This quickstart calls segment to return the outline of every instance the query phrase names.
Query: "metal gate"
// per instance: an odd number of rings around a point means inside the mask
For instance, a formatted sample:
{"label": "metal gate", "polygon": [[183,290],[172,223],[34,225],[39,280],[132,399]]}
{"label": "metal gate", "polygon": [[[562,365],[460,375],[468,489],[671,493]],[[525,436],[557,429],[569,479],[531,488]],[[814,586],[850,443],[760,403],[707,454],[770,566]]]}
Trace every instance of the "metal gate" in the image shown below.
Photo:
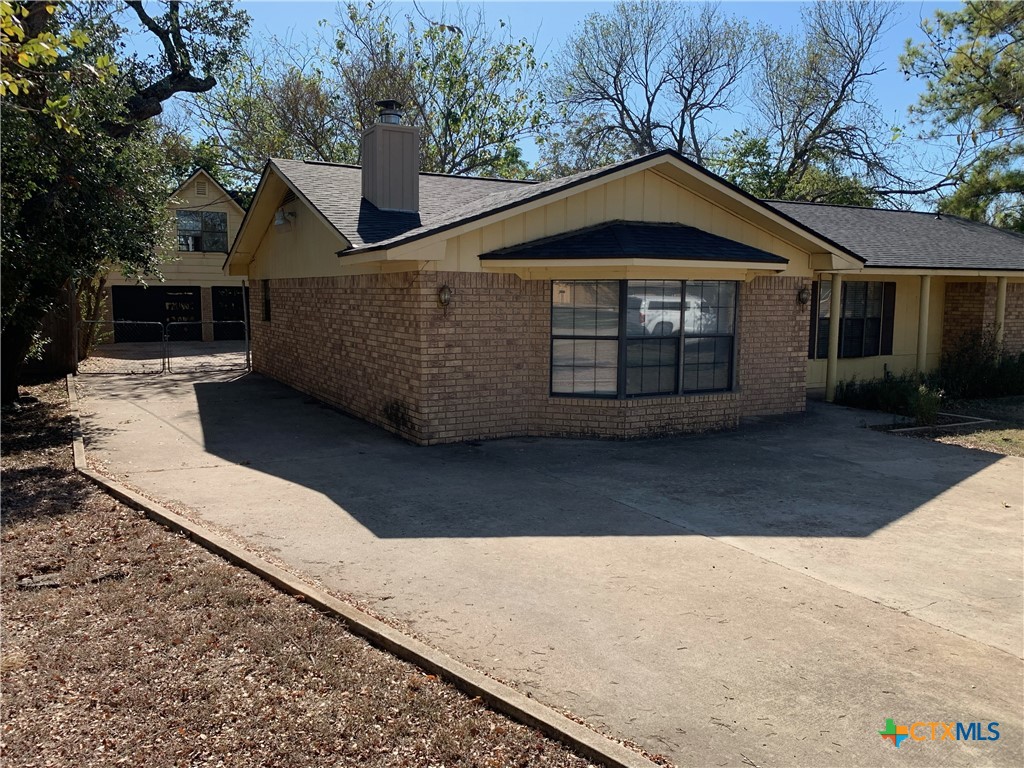
{"label": "metal gate", "polygon": [[[250,357],[248,327],[244,320],[213,320],[209,321],[186,321],[170,322],[166,324],[165,340],[167,372],[178,373],[193,371],[215,371],[248,370],[250,365]],[[206,341],[194,341],[197,337]]]}
{"label": "metal gate", "polygon": [[89,356],[79,363],[79,374],[147,374],[250,370],[250,351],[248,325],[244,320],[182,321],[163,322],[114,320],[110,321],[80,321],[84,335],[93,339]]}

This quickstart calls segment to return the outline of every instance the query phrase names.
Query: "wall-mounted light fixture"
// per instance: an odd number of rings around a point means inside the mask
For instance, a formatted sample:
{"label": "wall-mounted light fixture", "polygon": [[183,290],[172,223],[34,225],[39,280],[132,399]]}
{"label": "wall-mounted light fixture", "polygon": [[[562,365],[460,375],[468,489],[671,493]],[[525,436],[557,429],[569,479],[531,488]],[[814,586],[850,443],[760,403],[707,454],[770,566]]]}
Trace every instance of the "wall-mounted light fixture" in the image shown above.
{"label": "wall-mounted light fixture", "polygon": [[447,308],[451,301],[453,293],[451,287],[445,284],[438,289],[437,295],[440,306]]}
{"label": "wall-mounted light fixture", "polygon": [[287,211],[282,207],[275,212],[274,221],[274,226],[282,226],[293,221],[296,217],[296,213],[292,211]]}
{"label": "wall-mounted light fixture", "polygon": [[809,303],[811,299],[811,292],[810,287],[804,286],[799,289],[797,295],[797,299],[800,304],[805,305]]}

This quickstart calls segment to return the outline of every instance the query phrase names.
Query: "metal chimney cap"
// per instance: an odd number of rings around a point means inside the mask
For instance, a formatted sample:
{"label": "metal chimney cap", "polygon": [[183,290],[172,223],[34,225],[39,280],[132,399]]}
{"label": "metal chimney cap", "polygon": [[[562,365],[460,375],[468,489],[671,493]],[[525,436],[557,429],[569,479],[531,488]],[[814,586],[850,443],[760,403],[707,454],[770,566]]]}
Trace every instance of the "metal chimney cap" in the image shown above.
{"label": "metal chimney cap", "polygon": [[375,102],[376,106],[380,108],[378,120],[380,123],[397,124],[401,123],[402,113],[402,102],[390,99],[386,99]]}

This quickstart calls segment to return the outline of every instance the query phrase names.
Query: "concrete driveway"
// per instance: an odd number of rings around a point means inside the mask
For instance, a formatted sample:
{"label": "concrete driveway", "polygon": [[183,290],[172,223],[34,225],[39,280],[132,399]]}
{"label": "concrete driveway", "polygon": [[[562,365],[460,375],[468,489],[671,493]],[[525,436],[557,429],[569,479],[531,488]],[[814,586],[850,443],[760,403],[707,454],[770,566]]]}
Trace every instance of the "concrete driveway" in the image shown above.
{"label": "concrete driveway", "polygon": [[[865,413],[816,404],[806,416],[720,434],[630,443],[521,439],[428,448],[414,447],[257,375],[207,374],[187,376],[81,377],[79,383],[89,457],[100,469],[153,497],[182,508],[399,623],[436,646],[555,707],[683,765],[740,766],[1021,765],[1024,704],[1024,542],[1024,461],[865,430]],[[901,726],[921,722],[999,722],[996,741],[931,741],[928,726],[898,749],[878,735],[888,717]]]}

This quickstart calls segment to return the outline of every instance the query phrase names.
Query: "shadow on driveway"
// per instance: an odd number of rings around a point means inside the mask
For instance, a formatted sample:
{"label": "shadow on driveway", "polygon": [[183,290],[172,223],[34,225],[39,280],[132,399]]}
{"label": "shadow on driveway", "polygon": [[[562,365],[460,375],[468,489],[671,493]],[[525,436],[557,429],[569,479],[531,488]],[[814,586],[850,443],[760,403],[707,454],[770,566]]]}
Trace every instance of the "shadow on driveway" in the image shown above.
{"label": "shadow on driveway", "polygon": [[194,385],[205,451],[232,463],[243,464],[324,494],[379,537],[654,536],[694,532],[710,536],[868,537],[999,460],[1000,456],[896,438],[858,427],[866,415],[812,403],[807,415],[747,427],[731,432],[634,442],[611,442],[526,438],[424,448],[414,446],[256,374],[228,382],[201,382]]}

